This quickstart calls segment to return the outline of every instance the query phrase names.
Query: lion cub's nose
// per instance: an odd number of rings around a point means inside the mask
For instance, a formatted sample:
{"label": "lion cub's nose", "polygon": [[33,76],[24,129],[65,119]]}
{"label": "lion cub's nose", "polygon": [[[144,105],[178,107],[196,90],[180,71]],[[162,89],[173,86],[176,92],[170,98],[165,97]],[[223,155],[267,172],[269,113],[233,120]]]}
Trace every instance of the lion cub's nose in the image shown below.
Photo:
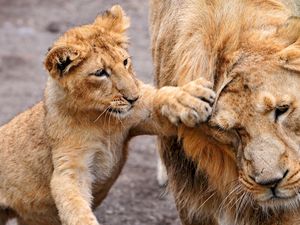
{"label": "lion cub's nose", "polygon": [[128,101],[130,104],[134,104],[139,98],[140,97],[130,98],[124,97],[124,99]]}

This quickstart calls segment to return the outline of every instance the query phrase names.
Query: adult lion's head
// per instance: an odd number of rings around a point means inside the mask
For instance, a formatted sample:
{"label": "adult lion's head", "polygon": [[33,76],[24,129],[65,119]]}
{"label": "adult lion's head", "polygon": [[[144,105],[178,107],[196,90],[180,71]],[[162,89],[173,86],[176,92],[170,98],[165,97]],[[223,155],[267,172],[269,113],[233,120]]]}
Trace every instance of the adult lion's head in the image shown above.
{"label": "adult lion's head", "polygon": [[218,224],[217,220],[226,216],[229,224],[250,225],[299,224],[299,214],[291,215],[293,211],[300,211],[300,200],[299,196],[300,184],[300,105],[300,20],[293,16],[295,7],[286,7],[294,0],[218,0],[214,1],[196,0],[175,1],[151,0],[151,24],[153,55],[158,86],[173,85],[182,85],[199,77],[205,77],[213,82],[218,98],[214,106],[213,114],[208,124],[202,124],[196,129],[181,127],[179,134],[182,140],[161,138],[160,145],[161,154],[167,169],[170,188],[174,194],[183,224]]}
{"label": "adult lion's head", "polygon": [[[225,77],[216,84],[220,93],[219,98],[215,106],[215,111],[209,123],[215,128],[212,134],[219,142],[230,145],[235,151],[235,161],[238,168],[239,180],[242,184],[244,190],[248,192],[259,205],[266,207],[280,207],[291,208],[299,205],[300,197],[300,97],[300,20],[296,18],[290,18],[285,26],[279,29],[274,36],[265,42],[265,48],[260,47],[260,51],[247,53],[247,48],[239,57]],[[248,48],[253,49],[254,45]],[[230,140],[229,144],[226,140]]]}

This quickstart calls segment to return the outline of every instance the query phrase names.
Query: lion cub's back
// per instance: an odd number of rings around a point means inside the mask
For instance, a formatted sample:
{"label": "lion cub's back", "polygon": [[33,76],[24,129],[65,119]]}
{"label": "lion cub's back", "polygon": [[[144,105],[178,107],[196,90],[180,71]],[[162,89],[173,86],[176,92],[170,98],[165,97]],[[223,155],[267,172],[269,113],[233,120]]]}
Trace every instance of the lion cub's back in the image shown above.
{"label": "lion cub's back", "polygon": [[[44,117],[45,113],[43,103],[41,102],[32,108],[19,115],[5,125],[0,128],[0,205],[12,207],[18,211],[26,210],[28,208],[28,204],[34,204],[38,208],[39,202],[35,202],[38,198],[44,201],[50,200],[49,184],[52,172],[51,154],[49,141],[45,135],[44,126]],[[22,193],[18,191],[22,189]]]}

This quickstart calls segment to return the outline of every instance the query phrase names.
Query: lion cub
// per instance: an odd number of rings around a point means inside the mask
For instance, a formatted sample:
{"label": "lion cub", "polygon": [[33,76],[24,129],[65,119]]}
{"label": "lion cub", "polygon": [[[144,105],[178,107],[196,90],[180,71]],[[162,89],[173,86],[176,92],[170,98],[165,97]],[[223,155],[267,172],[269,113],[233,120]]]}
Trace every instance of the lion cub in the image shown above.
{"label": "lion cub", "polygon": [[167,87],[157,90],[138,81],[135,77],[127,50],[127,38],[125,31],[129,25],[129,20],[124,14],[120,6],[114,6],[111,10],[96,19],[93,24],[71,29],[56,41],[46,56],[45,65],[50,74],[45,92],[45,100],[18,116],[9,123],[0,128],[0,204],[2,208],[0,221],[1,225],[7,220],[5,211],[15,212],[20,224],[33,225],[99,225],[92,211],[106,196],[110,188],[117,178],[127,158],[127,142],[131,137],[141,134],[175,135],[177,131],[175,124],[181,122],[188,126],[193,126],[207,119],[211,112],[210,103],[214,102],[214,95],[209,83],[203,80],[198,80],[180,88],[176,87]]}

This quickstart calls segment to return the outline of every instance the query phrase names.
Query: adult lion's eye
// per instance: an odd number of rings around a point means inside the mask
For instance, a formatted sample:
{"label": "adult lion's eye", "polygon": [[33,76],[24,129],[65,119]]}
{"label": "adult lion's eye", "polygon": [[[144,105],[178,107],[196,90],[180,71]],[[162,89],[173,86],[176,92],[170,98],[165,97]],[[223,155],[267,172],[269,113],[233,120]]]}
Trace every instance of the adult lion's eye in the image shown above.
{"label": "adult lion's eye", "polygon": [[98,77],[103,77],[104,76],[108,77],[109,75],[109,74],[106,70],[102,69],[100,69],[96,71],[94,75]]}
{"label": "adult lion's eye", "polygon": [[126,67],[128,64],[128,59],[125,59],[123,62],[124,66]]}
{"label": "adult lion's eye", "polygon": [[277,106],[275,109],[275,122],[277,122],[280,116],[281,116],[286,113],[289,109],[289,105],[284,105],[280,106]]}

